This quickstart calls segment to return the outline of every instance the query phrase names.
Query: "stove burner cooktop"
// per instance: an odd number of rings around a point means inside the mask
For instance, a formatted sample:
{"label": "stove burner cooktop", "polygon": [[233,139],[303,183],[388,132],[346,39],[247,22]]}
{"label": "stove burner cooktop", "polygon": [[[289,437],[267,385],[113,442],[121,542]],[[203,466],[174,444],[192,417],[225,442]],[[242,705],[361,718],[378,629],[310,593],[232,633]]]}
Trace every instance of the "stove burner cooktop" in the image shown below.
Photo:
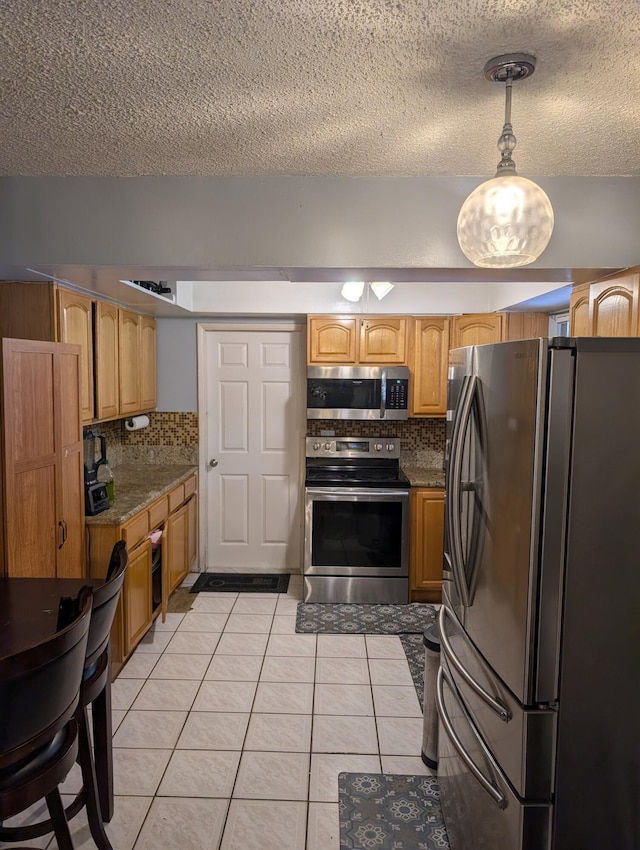
{"label": "stove burner cooktop", "polygon": [[306,459],[306,486],[340,487],[401,488],[409,488],[409,480],[400,469],[398,456],[400,446],[385,444],[384,449],[396,456],[392,457],[376,454],[384,448],[378,439],[357,439],[344,438],[321,444],[308,439],[308,455]]}

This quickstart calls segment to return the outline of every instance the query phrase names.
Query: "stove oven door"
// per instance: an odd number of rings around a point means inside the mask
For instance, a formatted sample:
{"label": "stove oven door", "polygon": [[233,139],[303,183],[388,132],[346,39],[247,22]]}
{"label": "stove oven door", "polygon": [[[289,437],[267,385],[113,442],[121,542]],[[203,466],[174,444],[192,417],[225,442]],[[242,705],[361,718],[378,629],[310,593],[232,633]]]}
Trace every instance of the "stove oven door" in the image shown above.
{"label": "stove oven door", "polygon": [[[357,597],[357,588],[363,587],[370,592],[373,586],[372,581],[363,585],[353,580],[359,578],[394,580],[402,579],[402,587],[397,583],[392,584],[403,598],[392,600],[407,602],[409,530],[409,489],[342,488],[307,487],[305,491],[305,533],[304,574],[309,577],[335,577],[335,587],[352,587],[349,600],[343,598],[345,590],[340,591],[341,598],[332,601],[369,601]],[[313,580],[310,585],[327,589],[331,583],[326,581],[319,583]],[[314,601],[331,601],[326,598],[320,599],[316,592]],[[378,601],[392,601],[388,596]],[[336,579],[351,579],[342,582]]]}

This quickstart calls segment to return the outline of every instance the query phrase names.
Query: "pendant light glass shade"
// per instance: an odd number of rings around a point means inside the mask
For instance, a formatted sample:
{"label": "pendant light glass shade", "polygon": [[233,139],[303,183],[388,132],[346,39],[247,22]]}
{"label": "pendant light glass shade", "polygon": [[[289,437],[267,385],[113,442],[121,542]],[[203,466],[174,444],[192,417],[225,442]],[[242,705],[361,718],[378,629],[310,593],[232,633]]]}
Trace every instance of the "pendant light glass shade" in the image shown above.
{"label": "pendant light glass shade", "polygon": [[370,284],[371,288],[375,295],[378,300],[382,300],[385,296],[393,290],[394,286],[391,282],[372,282]]}
{"label": "pendant light glass shade", "polygon": [[458,217],[457,234],[460,247],[468,259],[479,267],[502,268],[523,266],[535,261],[547,247],[552,234],[554,223],[553,209],[546,193],[532,181],[512,173],[504,173],[484,182],[471,193],[462,206]]}
{"label": "pendant light glass shade", "polygon": [[466,257],[477,266],[489,268],[507,268],[523,266],[533,262],[541,255],[550,241],[554,224],[554,214],[549,198],[543,190],[531,180],[518,176],[512,156],[516,143],[511,122],[512,81],[529,77],[535,69],[535,58],[526,54],[508,54],[489,61],[483,70],[487,79],[505,84],[505,119],[498,146],[501,156],[496,175],[476,188],[465,201],[458,216],[457,233],[459,244]]}

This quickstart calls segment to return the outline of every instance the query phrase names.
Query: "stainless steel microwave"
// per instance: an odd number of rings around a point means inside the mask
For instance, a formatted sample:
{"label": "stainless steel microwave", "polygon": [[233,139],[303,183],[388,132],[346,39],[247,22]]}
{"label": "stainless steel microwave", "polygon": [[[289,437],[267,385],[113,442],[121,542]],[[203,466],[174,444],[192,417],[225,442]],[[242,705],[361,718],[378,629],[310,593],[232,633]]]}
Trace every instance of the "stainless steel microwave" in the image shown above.
{"label": "stainless steel microwave", "polygon": [[307,419],[404,420],[408,418],[408,395],[409,369],[405,367],[365,366],[309,366],[307,373]]}

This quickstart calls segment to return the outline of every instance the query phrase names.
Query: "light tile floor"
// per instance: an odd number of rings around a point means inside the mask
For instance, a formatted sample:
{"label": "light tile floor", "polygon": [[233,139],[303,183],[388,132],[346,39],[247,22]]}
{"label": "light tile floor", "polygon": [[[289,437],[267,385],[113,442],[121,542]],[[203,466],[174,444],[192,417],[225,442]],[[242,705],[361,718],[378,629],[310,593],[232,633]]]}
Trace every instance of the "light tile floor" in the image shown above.
{"label": "light tile floor", "polygon": [[[106,829],[115,850],[332,850],[339,850],[338,805],[338,775],[341,771],[422,774],[429,772],[421,760],[422,714],[398,636],[304,635],[295,634],[295,613],[302,589],[302,576],[292,576],[287,595],[200,593],[188,614],[168,614],[166,623],[156,621],[113,685],[115,816]],[[89,850],[95,847],[82,813],[71,822],[75,850]],[[77,765],[62,790],[73,795],[79,782]],[[32,847],[56,848],[54,838],[30,842]]]}

